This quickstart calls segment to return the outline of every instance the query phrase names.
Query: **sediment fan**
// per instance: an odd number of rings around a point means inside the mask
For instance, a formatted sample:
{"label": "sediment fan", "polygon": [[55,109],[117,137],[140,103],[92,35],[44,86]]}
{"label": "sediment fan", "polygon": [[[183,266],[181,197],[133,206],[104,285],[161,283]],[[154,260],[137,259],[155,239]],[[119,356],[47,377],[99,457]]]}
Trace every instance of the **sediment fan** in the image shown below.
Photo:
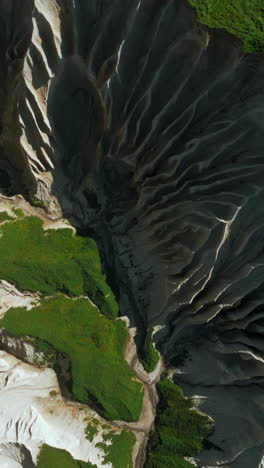
{"label": "sediment fan", "polygon": [[[0,185],[9,194],[21,193],[28,198],[35,194],[48,203],[55,196],[66,215],[81,229],[93,229],[103,252],[114,286],[120,297],[121,314],[127,315],[138,330],[138,347],[142,346],[148,330],[154,329],[154,339],[168,366],[175,369],[176,379],[188,395],[194,395],[202,404],[202,409],[215,420],[215,432],[209,437],[213,447],[200,455],[201,467],[220,466],[238,468],[260,467],[264,444],[263,414],[264,406],[263,382],[264,278],[264,163],[263,159],[264,101],[264,60],[262,55],[244,53],[240,41],[223,31],[209,31],[196,23],[194,12],[185,0],[35,0],[1,0],[0,76],[1,122],[0,149]],[[7,177],[10,182],[7,187],[2,183]]]}

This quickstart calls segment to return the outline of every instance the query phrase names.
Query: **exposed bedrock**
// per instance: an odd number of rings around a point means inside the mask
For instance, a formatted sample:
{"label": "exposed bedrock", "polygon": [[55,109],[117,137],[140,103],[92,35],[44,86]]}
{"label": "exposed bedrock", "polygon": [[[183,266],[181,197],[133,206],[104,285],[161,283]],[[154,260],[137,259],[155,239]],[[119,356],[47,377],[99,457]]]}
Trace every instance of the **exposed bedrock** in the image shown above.
{"label": "exposed bedrock", "polygon": [[26,153],[20,143],[20,139],[22,132],[21,126],[19,121],[18,104],[21,89],[20,87],[23,80],[22,74],[24,59],[31,41],[33,27],[32,18],[32,13],[34,5],[34,0],[26,0],[22,2],[5,0],[1,0],[0,5],[0,59],[1,63],[0,80],[0,190],[9,194],[20,192],[27,194],[33,191],[36,185],[36,182],[31,172]]}
{"label": "exposed bedrock", "polygon": [[34,468],[35,464],[33,463],[32,458],[30,452],[24,445],[16,443],[0,443],[0,461],[3,467],[17,468],[24,467],[30,468]]}
{"label": "exposed bedrock", "polygon": [[[6,62],[11,45],[22,61],[27,50],[22,75],[20,62],[14,78],[1,77],[1,115],[5,120],[5,133],[11,128],[10,117],[19,96],[19,126],[16,116],[12,121],[15,137],[7,141],[16,146],[13,152],[6,142],[0,154],[0,163],[14,178],[19,164],[23,166],[25,186],[43,200],[58,199],[64,213],[80,230],[93,230],[100,244],[109,277],[119,296],[121,315],[127,315],[138,329],[139,343],[144,341],[146,330],[155,327],[155,340],[168,366],[175,369],[175,379],[191,395],[198,395],[202,407],[215,421],[215,431],[209,438],[216,448],[203,452],[199,466],[260,467],[263,450],[264,402],[263,398],[264,262],[264,187],[263,137],[264,125],[264,56],[246,55],[237,39],[220,30],[209,31],[196,23],[194,13],[185,0],[116,0],[88,1],[36,0],[34,10],[31,2],[24,1],[16,21],[17,2],[8,0],[14,11],[9,34],[1,46],[2,61]],[[8,13],[7,3],[2,0],[0,4]]]}

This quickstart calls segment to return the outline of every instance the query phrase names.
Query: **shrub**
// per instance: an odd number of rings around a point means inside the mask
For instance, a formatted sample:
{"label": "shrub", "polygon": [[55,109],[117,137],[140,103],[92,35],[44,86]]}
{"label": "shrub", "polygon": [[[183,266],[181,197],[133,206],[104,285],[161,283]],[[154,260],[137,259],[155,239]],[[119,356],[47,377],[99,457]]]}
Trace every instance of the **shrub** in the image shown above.
{"label": "shrub", "polygon": [[196,455],[203,449],[203,440],[208,435],[212,428],[211,423],[208,417],[192,409],[192,404],[189,398],[185,398],[181,388],[171,381],[165,378],[163,378],[158,385],[159,400],[155,422],[155,428],[151,434],[147,450],[146,468],[167,468],[165,467],[186,468],[193,467],[193,465],[186,461],[183,457],[191,457]]}
{"label": "shrub", "polygon": [[189,3],[197,10],[198,16],[198,20],[202,23],[207,25],[212,28],[220,28],[224,29],[238,37],[243,41],[245,50],[247,52],[264,52],[264,17],[263,0],[189,0]]}
{"label": "shrub", "polygon": [[149,330],[147,334],[145,344],[140,357],[140,360],[144,368],[147,372],[151,372],[155,369],[157,364],[158,364],[160,357],[159,353],[156,349],[152,341],[152,330]]}

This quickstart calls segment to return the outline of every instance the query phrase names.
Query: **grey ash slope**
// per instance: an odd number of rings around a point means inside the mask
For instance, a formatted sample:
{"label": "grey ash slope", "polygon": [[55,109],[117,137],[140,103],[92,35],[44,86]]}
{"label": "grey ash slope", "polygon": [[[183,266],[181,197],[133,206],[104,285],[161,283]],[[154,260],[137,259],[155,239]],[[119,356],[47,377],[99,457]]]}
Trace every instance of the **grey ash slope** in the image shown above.
{"label": "grey ash slope", "polygon": [[[21,145],[16,141],[16,146],[27,158],[24,186],[48,204],[56,196],[65,213],[82,229],[93,227],[120,297],[121,314],[127,314],[138,328],[139,342],[144,340],[146,330],[155,327],[155,338],[168,366],[175,368],[176,381],[191,395],[199,395],[202,407],[215,421],[215,431],[210,440],[219,448],[205,451],[201,457],[201,466],[258,467],[263,453],[264,401],[263,395],[264,259],[263,249],[264,190],[263,132],[264,128],[264,56],[245,55],[237,39],[220,31],[209,34],[197,25],[192,11],[183,0],[150,0],[82,1],[36,0],[33,15],[34,31],[24,65],[24,74],[16,82],[19,117],[24,127]],[[13,150],[3,139],[10,152],[8,171],[13,178],[23,158],[17,155],[13,164]],[[25,1],[21,15],[27,25],[32,2]],[[11,23],[11,37],[28,37]],[[5,109],[10,110],[14,97],[7,95]]]}

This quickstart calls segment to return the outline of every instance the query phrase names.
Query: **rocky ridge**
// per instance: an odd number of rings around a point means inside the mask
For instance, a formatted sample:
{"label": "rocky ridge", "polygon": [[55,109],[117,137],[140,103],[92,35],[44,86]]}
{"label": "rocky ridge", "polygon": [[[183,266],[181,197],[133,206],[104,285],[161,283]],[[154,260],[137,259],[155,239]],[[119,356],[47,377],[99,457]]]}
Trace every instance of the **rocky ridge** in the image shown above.
{"label": "rocky ridge", "polygon": [[99,1],[41,0],[23,2],[18,9],[15,0],[1,3],[1,17],[7,26],[2,31],[1,59],[4,65],[0,80],[1,94],[1,136],[0,185],[6,194],[21,193],[29,200],[42,201],[51,214],[60,210],[80,231],[92,230],[97,238],[112,282],[120,298],[120,310],[137,330],[138,348],[143,345],[147,330],[155,328],[154,338],[167,366],[174,371],[176,380],[215,422],[215,430],[209,439],[214,447],[203,452],[197,462],[198,466],[209,468],[219,466],[228,468],[261,467],[263,452],[263,284],[263,160],[263,55],[245,54],[239,41],[222,31],[209,31],[196,24],[194,13],[185,0]]}

